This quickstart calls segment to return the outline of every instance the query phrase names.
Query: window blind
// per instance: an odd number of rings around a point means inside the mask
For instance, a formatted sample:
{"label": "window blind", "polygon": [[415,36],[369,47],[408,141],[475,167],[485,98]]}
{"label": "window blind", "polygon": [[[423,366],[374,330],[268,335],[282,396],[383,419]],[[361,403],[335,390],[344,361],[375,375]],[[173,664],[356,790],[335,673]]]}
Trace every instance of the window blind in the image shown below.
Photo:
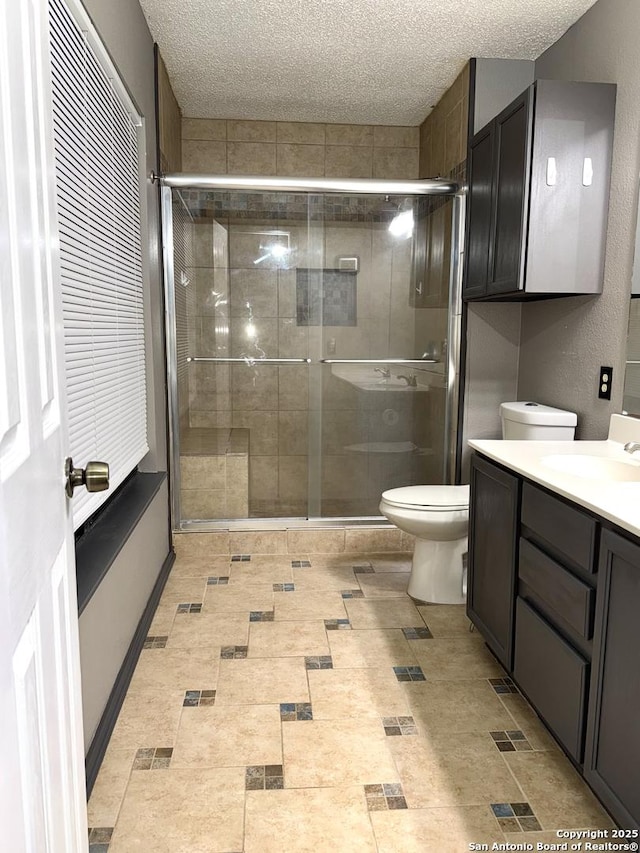
{"label": "window blind", "polygon": [[84,467],[89,460],[101,460],[110,464],[110,490],[91,494],[84,489],[77,490],[73,498],[74,527],[78,527],[100,506],[135,467],[147,451],[145,359],[141,239],[141,188],[139,150],[143,125],[89,22],[81,21],[62,0],[51,0],[49,6],[54,134],[69,433],[69,453],[77,467]]}

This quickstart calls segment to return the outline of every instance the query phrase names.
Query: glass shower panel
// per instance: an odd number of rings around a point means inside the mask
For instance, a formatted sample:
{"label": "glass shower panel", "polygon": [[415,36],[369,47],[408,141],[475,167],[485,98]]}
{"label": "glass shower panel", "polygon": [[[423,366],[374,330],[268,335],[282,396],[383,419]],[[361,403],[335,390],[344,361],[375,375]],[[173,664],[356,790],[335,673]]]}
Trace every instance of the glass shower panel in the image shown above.
{"label": "glass shower panel", "polygon": [[450,269],[452,207],[450,200],[428,197],[410,199],[385,196],[347,197],[325,196],[322,315],[316,318],[322,333],[322,378],[320,463],[320,515],[326,517],[379,517],[378,503],[384,490],[404,485],[444,482],[446,389],[445,367]]}
{"label": "glass shower panel", "polygon": [[314,331],[296,321],[296,269],[316,267],[323,243],[312,235],[322,229],[322,222],[310,224],[306,194],[219,192],[190,190],[175,192],[173,203],[176,329],[179,412],[180,522],[251,518],[308,517],[308,440],[309,350]]}

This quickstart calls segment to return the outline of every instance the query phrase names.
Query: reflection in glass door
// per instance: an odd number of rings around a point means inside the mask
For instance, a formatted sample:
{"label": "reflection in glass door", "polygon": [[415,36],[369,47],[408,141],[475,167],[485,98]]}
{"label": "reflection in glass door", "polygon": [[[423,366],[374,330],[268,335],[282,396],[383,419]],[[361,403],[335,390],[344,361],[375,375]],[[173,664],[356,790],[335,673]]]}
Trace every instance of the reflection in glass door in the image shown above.
{"label": "reflection in glass door", "polygon": [[332,197],[325,197],[324,259],[324,294],[325,304],[321,324],[322,391],[318,419],[321,423],[319,500],[321,517],[377,517],[381,492],[401,485],[444,483],[445,453],[446,355],[447,351],[452,202],[447,198],[366,196],[349,199],[346,216],[331,217]]}
{"label": "reflection in glass door", "polygon": [[401,484],[444,482],[446,363],[451,242],[451,199],[433,196],[395,196],[163,189],[164,234],[172,235],[165,248],[169,313],[168,334],[173,470],[173,509],[176,528],[196,523],[262,519],[349,518],[377,516],[381,491]]}

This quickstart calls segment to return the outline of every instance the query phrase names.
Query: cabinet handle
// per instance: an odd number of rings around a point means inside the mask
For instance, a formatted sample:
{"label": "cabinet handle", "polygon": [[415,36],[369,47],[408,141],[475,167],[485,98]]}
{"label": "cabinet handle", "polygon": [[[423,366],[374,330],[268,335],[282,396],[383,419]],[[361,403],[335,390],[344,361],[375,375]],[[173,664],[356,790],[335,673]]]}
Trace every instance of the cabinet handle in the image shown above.
{"label": "cabinet handle", "polygon": [[555,186],[557,182],[557,174],[556,157],[549,157],[547,161],[546,182],[548,186]]}
{"label": "cabinet handle", "polygon": [[593,165],[592,158],[586,157],[588,158],[584,158],[583,171],[583,178],[582,182],[585,187],[591,186],[593,182]]}

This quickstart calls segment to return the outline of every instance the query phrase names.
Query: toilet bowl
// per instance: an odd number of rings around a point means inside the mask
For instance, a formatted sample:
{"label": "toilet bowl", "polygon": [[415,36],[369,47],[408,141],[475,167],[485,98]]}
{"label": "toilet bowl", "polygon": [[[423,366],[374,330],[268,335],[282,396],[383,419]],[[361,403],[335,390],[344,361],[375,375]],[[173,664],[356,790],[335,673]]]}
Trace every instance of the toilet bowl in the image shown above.
{"label": "toilet bowl", "polygon": [[[409,595],[421,602],[448,604],[463,604],[466,599],[466,574],[463,564],[463,556],[467,550],[467,536],[469,512],[469,486],[405,486],[383,492],[379,508],[381,513],[400,529],[416,537],[412,566],[408,589]],[[500,410],[503,438],[521,440],[573,440],[577,419],[574,413],[530,402],[502,403]]]}
{"label": "toilet bowl", "polygon": [[392,489],[384,492],[381,497],[380,512],[399,528],[415,536],[416,540],[408,589],[408,593],[415,599],[424,602],[459,604],[465,601],[463,586],[463,555],[467,549],[467,536],[469,509],[469,486],[411,486]]}

